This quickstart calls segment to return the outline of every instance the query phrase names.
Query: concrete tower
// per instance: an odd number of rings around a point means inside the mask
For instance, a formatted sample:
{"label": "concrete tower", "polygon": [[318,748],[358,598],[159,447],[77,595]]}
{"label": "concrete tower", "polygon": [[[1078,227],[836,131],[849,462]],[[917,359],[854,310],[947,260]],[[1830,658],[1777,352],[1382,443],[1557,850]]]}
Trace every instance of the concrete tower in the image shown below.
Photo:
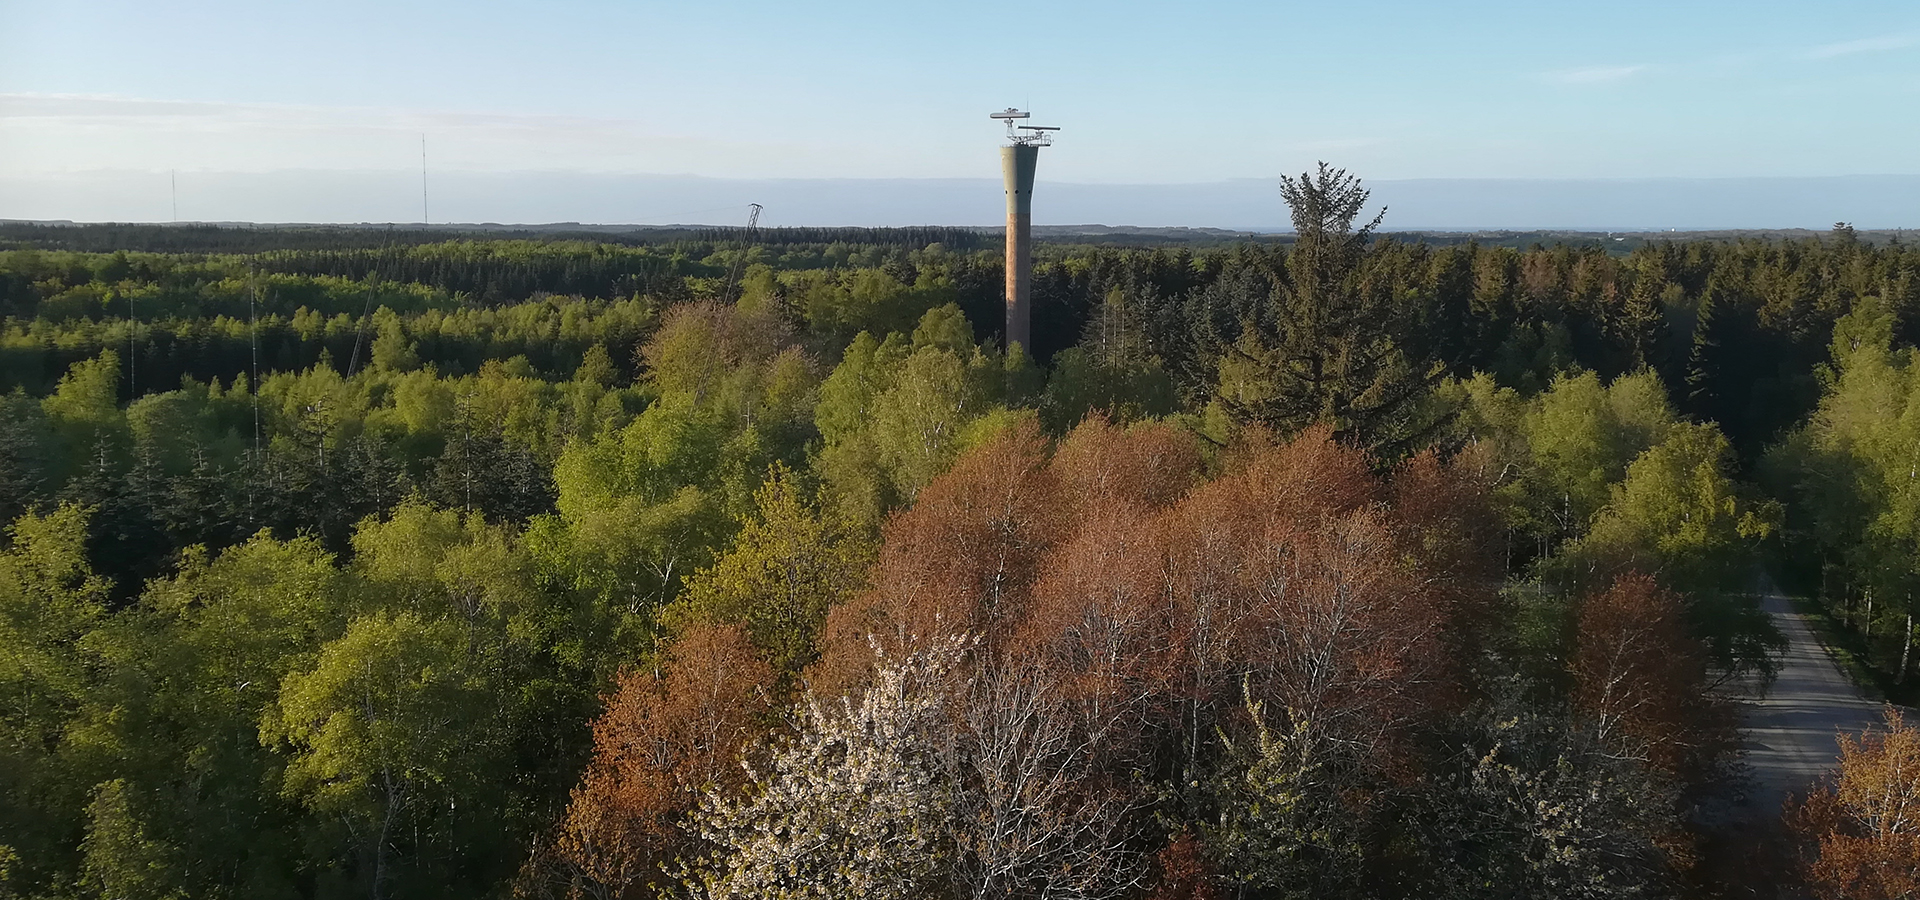
{"label": "concrete tower", "polygon": [[1050,145],[1050,133],[1059,129],[1053,127],[1017,125],[1016,121],[1028,119],[1029,112],[1009,108],[990,117],[1007,122],[1008,143],[1001,152],[1007,203],[1005,271],[1006,279],[1006,342],[1009,352],[1015,343],[1031,351],[1030,275],[1031,271],[1031,203],[1039,147]]}

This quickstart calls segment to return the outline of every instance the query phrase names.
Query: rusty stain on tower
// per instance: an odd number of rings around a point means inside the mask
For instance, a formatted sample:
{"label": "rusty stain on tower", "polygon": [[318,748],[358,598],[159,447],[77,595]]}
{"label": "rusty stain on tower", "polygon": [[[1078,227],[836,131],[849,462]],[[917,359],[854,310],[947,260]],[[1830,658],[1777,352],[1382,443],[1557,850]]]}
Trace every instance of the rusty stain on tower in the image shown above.
{"label": "rusty stain on tower", "polygon": [[1031,203],[1039,147],[1051,145],[1051,133],[1060,129],[1055,127],[1016,124],[1031,117],[1027,111],[1009,108],[990,116],[1006,122],[1008,145],[1002,148],[1002,165],[1007,199],[1005,287],[1006,311],[1006,345],[1009,352],[1016,343],[1031,353]]}

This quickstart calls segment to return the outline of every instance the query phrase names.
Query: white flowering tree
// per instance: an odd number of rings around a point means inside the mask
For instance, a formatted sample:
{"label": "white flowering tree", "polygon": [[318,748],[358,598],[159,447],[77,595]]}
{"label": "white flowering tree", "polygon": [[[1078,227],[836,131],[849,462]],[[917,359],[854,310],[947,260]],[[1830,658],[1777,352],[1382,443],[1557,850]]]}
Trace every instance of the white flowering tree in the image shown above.
{"label": "white flowering tree", "polygon": [[747,789],[737,795],[709,790],[694,818],[699,837],[713,849],[682,877],[693,895],[711,900],[918,900],[936,893],[951,851],[951,749],[938,739],[947,729],[950,684],[968,643],[954,639],[883,665],[859,702],[825,703],[812,696],[802,705],[796,735],[775,753],[763,773],[750,767]]}
{"label": "white flowering tree", "polygon": [[1011,660],[976,667],[972,639],[953,636],[894,659],[882,659],[873,683],[859,699],[829,703],[812,696],[802,705],[794,737],[775,752],[763,771],[748,767],[748,784],[740,793],[708,790],[692,822],[709,851],[680,873],[691,894],[703,900],[802,900],[1042,897],[1063,900],[1107,900],[1139,886],[1146,870],[1133,842],[1137,806],[1132,795],[1102,778],[1051,677]]}

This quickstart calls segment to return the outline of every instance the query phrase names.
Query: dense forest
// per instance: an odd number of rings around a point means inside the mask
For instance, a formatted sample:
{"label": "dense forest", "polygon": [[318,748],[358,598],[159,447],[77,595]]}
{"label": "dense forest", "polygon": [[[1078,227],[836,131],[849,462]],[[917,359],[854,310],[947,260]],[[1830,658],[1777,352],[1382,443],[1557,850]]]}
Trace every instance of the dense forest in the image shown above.
{"label": "dense forest", "polygon": [[1822,898],[1911,896],[1920,886],[1920,734],[1900,720],[1850,742],[1835,780],[1785,811],[1777,856],[1730,840],[1712,812],[1741,782],[1731,685],[1765,683],[1782,639],[1751,596],[1763,572],[1808,596],[1864,678],[1894,700],[1915,698],[1915,587],[1920,584],[1920,248],[1865,242],[1844,224],[1821,238],[1505,247],[1378,234],[1357,180],[1325,168],[1285,183],[1293,237],[1210,247],[1039,244],[1033,285],[1035,347],[1000,348],[1002,262],[992,237],[955,229],[687,232],[645,242],[574,234],[483,237],[370,231],[15,227],[0,238],[0,653],[0,897],[1575,898],[1763,896],[1803,888]]}

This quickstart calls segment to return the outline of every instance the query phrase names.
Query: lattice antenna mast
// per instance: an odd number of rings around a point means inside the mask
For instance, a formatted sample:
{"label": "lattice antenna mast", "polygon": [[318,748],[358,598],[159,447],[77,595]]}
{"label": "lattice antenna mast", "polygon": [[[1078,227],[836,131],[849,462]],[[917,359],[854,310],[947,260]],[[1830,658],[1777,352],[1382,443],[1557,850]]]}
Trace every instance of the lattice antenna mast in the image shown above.
{"label": "lattice antenna mast", "polygon": [[726,286],[721,296],[723,300],[732,302],[739,299],[732,294],[746,256],[751,249],[757,234],[758,221],[764,207],[757,203],[749,203],[749,216],[745,234],[745,239],[730,269]]}

